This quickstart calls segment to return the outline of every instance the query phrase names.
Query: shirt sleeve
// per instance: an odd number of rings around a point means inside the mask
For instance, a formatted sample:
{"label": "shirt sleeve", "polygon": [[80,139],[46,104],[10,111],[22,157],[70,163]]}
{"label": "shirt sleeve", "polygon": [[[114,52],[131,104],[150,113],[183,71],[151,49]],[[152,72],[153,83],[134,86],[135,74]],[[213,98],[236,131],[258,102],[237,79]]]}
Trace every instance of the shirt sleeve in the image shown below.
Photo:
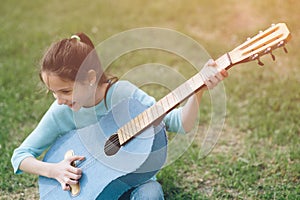
{"label": "shirt sleeve", "polygon": [[165,116],[164,120],[163,120],[166,126],[166,130],[170,132],[181,133],[179,134],[184,134],[186,133],[183,127],[182,122],[181,114],[182,112],[182,107],[174,109]]}
{"label": "shirt sleeve", "polygon": [[11,161],[14,171],[14,173],[19,174],[23,172],[18,168],[23,160],[28,157],[37,157],[41,155],[56,139],[62,131],[58,125],[53,111],[53,106],[55,107],[56,106],[52,104],[50,108],[45,114],[37,126],[32,132],[23,142],[19,147],[15,149],[11,159]]}

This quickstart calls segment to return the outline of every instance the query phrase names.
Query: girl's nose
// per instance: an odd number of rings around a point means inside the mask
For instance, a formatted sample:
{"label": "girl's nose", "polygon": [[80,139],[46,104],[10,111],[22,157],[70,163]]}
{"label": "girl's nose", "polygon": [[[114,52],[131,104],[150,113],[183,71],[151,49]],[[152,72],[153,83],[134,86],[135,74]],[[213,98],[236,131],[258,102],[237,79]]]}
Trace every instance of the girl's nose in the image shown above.
{"label": "girl's nose", "polygon": [[66,100],[65,100],[56,94],[53,93],[54,98],[57,99],[58,104],[61,105],[66,103]]}
{"label": "girl's nose", "polygon": [[65,104],[66,102],[67,101],[61,98],[57,98],[57,101],[59,105]]}

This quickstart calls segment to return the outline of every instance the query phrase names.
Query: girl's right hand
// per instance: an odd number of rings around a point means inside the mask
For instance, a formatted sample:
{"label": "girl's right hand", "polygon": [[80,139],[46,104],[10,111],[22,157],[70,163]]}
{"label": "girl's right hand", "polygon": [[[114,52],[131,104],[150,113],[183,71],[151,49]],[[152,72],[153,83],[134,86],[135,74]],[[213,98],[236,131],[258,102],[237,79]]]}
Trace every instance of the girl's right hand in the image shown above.
{"label": "girl's right hand", "polygon": [[200,73],[201,76],[204,82],[208,89],[212,89],[220,82],[229,75],[227,71],[223,69],[223,70],[219,72],[217,68],[217,64],[214,60],[210,59],[204,66],[201,70]]}
{"label": "girl's right hand", "polygon": [[65,159],[58,163],[55,163],[50,170],[50,178],[54,178],[55,179],[60,183],[63,190],[70,190],[70,186],[69,185],[77,184],[79,179],[80,179],[82,174],[82,170],[79,168],[74,167],[70,164],[78,160],[82,160],[86,159],[82,156],[72,156],[70,157]]}

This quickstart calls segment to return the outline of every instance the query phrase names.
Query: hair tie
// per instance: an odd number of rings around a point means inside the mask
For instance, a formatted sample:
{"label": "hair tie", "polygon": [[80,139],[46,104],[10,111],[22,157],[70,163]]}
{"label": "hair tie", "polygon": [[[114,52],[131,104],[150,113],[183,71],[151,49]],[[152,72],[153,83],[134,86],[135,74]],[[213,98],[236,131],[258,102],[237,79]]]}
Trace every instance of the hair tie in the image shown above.
{"label": "hair tie", "polygon": [[77,35],[73,35],[72,34],[71,39],[76,39],[77,41],[81,41],[81,38]]}

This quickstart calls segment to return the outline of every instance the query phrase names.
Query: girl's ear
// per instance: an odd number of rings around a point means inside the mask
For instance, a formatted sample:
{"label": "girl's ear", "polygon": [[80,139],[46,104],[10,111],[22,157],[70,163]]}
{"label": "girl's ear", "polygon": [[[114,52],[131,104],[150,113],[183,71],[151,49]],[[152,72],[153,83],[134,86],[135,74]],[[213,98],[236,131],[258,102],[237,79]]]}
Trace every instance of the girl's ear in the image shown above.
{"label": "girl's ear", "polygon": [[93,86],[94,85],[96,84],[97,78],[95,70],[89,70],[88,73],[88,79],[89,85]]}

